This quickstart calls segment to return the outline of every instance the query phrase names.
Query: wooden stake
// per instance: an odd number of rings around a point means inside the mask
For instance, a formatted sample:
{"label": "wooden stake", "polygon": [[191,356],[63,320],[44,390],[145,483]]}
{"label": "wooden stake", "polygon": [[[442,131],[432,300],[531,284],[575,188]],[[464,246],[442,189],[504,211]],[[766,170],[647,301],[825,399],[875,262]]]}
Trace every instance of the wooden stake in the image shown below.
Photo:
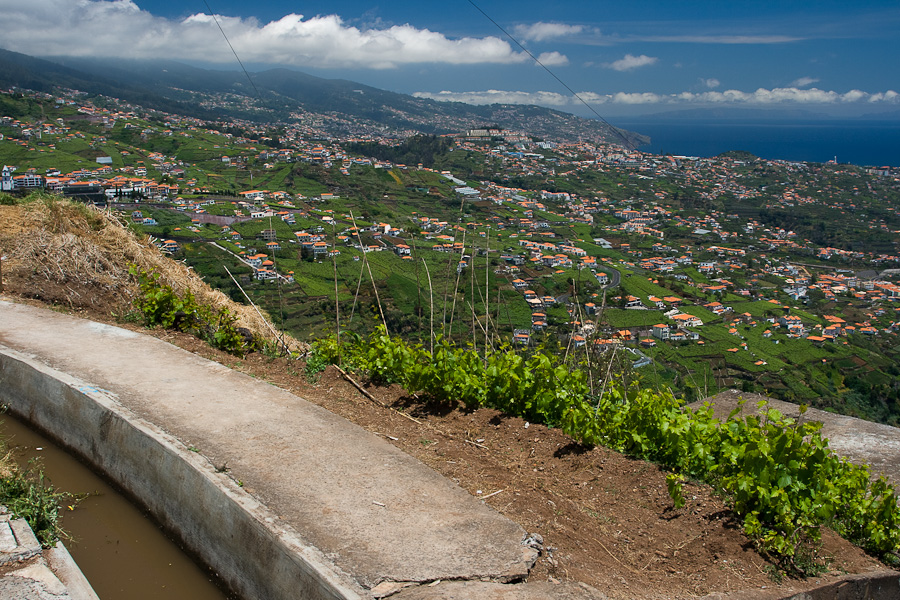
{"label": "wooden stake", "polygon": [[489,338],[489,299],[490,295],[489,288],[490,256],[489,258],[490,238],[490,227],[488,227],[486,234],[486,255],[485,278],[485,289],[484,293],[485,309],[485,356],[487,354],[490,341]]}
{"label": "wooden stake", "polygon": [[387,331],[387,326],[377,288],[367,257],[368,253],[363,245],[360,234],[355,222],[355,218],[352,211],[350,211],[351,219],[359,241],[363,256],[363,261],[370,277],[376,299],[376,301],[382,321],[386,331]]}
{"label": "wooden stake", "polygon": [[341,356],[340,321],[339,301],[338,282],[338,278],[336,262],[336,257],[334,253],[336,246],[335,219],[332,219],[332,258],[334,279],[335,299],[335,310],[336,332],[338,358],[338,364],[342,363]]}
{"label": "wooden stake", "polygon": [[262,320],[272,332],[276,341],[280,341],[287,356],[290,356],[290,351],[282,338],[280,338],[278,333],[265,317],[262,314],[258,307],[253,302],[241,286],[234,277],[227,267],[224,267],[232,280],[242,293],[247,300],[256,311]]}
{"label": "wooden stake", "polygon": [[334,365],[337,370],[341,373],[344,378],[366,397],[377,404],[382,407],[386,407],[385,404],[378,400],[367,391],[357,382],[345,371],[338,365]]}

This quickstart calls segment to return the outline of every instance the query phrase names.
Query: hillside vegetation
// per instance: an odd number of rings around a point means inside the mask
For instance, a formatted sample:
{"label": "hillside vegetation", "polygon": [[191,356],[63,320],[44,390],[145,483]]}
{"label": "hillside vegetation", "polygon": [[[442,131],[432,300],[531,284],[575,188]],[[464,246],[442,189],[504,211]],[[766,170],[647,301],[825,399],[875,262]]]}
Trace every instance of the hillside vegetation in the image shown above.
{"label": "hillside vegetation", "polygon": [[[246,328],[262,341],[276,337],[265,317],[252,307],[234,302],[220,291],[210,288],[192,269],[167,257],[145,237],[137,236],[126,228],[115,214],[55,196],[36,193],[18,200],[9,196],[0,196],[0,250],[4,256],[2,271],[4,289],[26,297],[76,310],[91,310],[117,319],[136,320],[135,303],[142,293],[138,272],[155,273],[162,285],[170,286],[178,295],[192,295],[199,303],[217,309],[226,309],[236,317],[238,326]],[[289,346],[300,349],[306,346],[286,335]]]}
{"label": "hillside vegetation", "polygon": [[[337,361],[378,383],[398,382],[423,399],[392,388],[368,387],[383,399],[363,406],[348,400],[349,388],[333,399],[332,389],[343,383],[328,369],[321,387],[307,390],[330,408],[380,431],[477,494],[488,483],[493,491],[521,494],[534,499],[515,507],[507,500],[497,508],[545,535],[547,545],[566,552],[549,551],[534,576],[565,577],[570,566],[577,578],[599,585],[607,578],[595,573],[609,546],[629,551],[612,563],[633,583],[646,591],[632,597],[677,597],[790,576],[820,574],[837,565],[844,569],[870,569],[875,567],[835,540],[826,524],[890,562],[895,555],[898,530],[896,496],[882,480],[869,485],[867,472],[831,455],[812,424],[796,424],[771,411],[763,418],[733,418],[720,430],[707,411],[687,411],[670,395],[604,380],[605,364],[587,365],[578,357],[568,366],[541,352],[526,356],[508,350],[483,357],[443,341],[433,352],[410,346],[381,332],[368,340],[349,338],[339,345],[335,338],[322,340],[307,361],[305,373],[318,379],[324,362]],[[59,199],[35,194],[19,202],[5,197],[0,208],[0,247],[5,255],[4,282],[8,291],[82,311],[93,317],[130,321],[149,291],[125,264],[156,273],[177,291],[239,312],[240,308],[203,285],[189,269],[154,250],[107,213]],[[294,360],[256,355],[235,364],[291,388],[305,385]],[[679,572],[706,573],[704,584],[668,581],[662,566]],[[722,580],[711,568],[724,555],[735,570],[735,585]],[[202,354],[210,354],[175,333],[156,330]],[[759,564],[745,552],[748,540],[763,554]],[[604,446],[657,463],[641,463],[596,446]],[[697,538],[710,541],[710,549],[689,546]],[[733,526],[735,517],[741,516],[745,537]],[[590,380],[590,368],[600,372],[598,381]],[[637,544],[642,531],[655,532]],[[610,583],[626,594],[630,586]],[[694,478],[710,481],[713,489],[700,484]],[[663,538],[675,545],[659,546]]]}

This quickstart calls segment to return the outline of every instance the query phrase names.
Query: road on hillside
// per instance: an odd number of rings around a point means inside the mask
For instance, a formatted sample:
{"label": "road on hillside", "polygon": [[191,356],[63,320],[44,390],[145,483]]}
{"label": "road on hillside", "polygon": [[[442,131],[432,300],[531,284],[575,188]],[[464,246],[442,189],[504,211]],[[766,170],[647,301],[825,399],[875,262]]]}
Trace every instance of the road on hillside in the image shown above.
{"label": "road on hillside", "polygon": [[619,286],[621,279],[621,273],[618,269],[614,268],[607,269],[609,278],[609,283],[602,289],[611,289]]}

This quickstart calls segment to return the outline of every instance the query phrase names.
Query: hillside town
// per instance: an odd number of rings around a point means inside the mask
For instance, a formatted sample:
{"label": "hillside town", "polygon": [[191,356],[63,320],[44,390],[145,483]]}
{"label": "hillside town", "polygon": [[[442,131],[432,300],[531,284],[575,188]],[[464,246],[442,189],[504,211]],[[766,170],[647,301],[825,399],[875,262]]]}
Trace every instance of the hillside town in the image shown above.
{"label": "hillside town", "polygon": [[[336,139],[322,132],[323,115],[275,126],[250,122],[212,123],[111,101],[101,107],[73,91],[58,95],[27,92],[24,97],[53,108],[58,117],[0,116],[2,191],[18,193],[41,189],[116,209],[133,229],[147,233],[162,250],[189,261],[201,242],[244,267],[243,282],[284,285],[316,300],[329,295],[331,271],[314,265],[376,262],[385,269],[385,290],[390,293],[400,270],[406,278],[423,263],[434,272],[448,266],[447,281],[470,285],[472,312],[479,305],[484,328],[489,328],[491,294],[508,298],[501,328],[513,344],[525,346],[556,340],[563,348],[625,353],[634,369],[649,372],[687,397],[734,385],[800,401],[834,386],[833,364],[848,372],[832,395],[858,379],[873,387],[896,375],[896,362],[883,352],[896,347],[900,324],[900,168],[770,161],[737,152],[710,158],[651,154],[610,144],[536,141],[526,132],[487,127],[448,134],[443,162],[408,164],[349,152],[348,143],[368,143],[393,149],[404,142],[401,134]],[[405,281],[420,291],[427,286],[420,275]],[[476,279],[493,287],[478,300]],[[23,98],[21,89],[3,93]]]}

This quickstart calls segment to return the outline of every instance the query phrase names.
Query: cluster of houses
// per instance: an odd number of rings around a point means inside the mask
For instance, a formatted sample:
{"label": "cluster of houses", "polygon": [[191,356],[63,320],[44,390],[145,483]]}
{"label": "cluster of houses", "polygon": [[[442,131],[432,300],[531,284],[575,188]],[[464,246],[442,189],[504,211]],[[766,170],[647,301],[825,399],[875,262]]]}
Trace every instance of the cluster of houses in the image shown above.
{"label": "cluster of houses", "polygon": [[[516,230],[509,237],[517,240],[522,253],[506,251],[501,257],[514,268],[589,269],[601,286],[610,282],[602,262],[577,245],[578,240],[557,242],[546,213],[559,223],[592,225],[601,214],[615,217],[621,222],[604,226],[608,231],[663,239],[662,225],[684,228],[699,236],[715,235],[725,243],[744,233],[772,250],[811,248],[792,231],[763,224],[753,219],[711,209],[699,216],[679,214],[666,205],[670,192],[650,190],[645,196],[613,201],[601,196],[581,197],[575,193],[543,190],[537,193],[487,182],[475,187],[447,172],[435,171],[451,182],[457,194],[517,208],[513,218],[492,217],[489,225],[499,230]],[[490,150],[510,175],[577,175],[580,171],[626,170],[637,179],[652,179],[675,174],[695,187],[700,198],[714,200],[726,194],[741,199],[759,197],[763,190],[743,185],[733,169],[744,165],[738,160],[658,157],[603,144],[550,144],[562,159],[525,151],[530,140],[518,133],[485,130],[466,133],[457,140],[458,147],[485,150],[478,142],[502,136],[513,148],[497,147]],[[202,213],[203,202],[178,199],[179,186],[151,181],[142,162],[116,175],[106,159],[95,170],[83,169],[64,174],[50,170],[40,176],[33,168],[17,175],[14,167],[4,166],[0,186],[7,191],[40,187],[58,190],[81,186],[98,187],[107,198],[138,193],[151,198],[174,198],[175,209]],[[723,246],[705,246],[699,259],[688,248],[671,249],[656,241],[647,259],[624,243],[620,251],[636,258],[625,265],[685,280],[684,268],[694,269],[713,283],[690,282],[708,293],[721,293],[734,287],[725,279],[712,280],[721,273],[748,271],[745,250]],[[887,281],[863,280],[837,273],[811,278],[800,270],[757,256],[766,262],[753,276],[770,273],[785,278],[789,286],[781,290],[796,301],[819,289],[829,300],[844,294],[873,303],[900,300],[900,287]],[[302,161],[328,168],[337,166],[346,176],[353,165],[369,165],[390,170],[415,168],[433,172],[421,165],[410,167],[373,159],[348,157],[337,143],[305,142],[309,125],[301,123],[288,126],[283,137],[293,147],[253,153],[268,169],[281,162]],[[284,192],[258,189],[242,192],[238,208],[249,218],[279,218],[290,225],[296,224],[292,200],[327,202],[339,197],[331,192],[309,199]],[[666,314],[672,324],[657,324],[641,342],[697,340],[694,328],[702,326],[699,319],[676,310],[678,298],[648,296],[648,304],[632,296],[626,298],[626,308],[673,308]],[[835,323],[817,329],[787,314],[767,326],[782,328],[789,336],[804,337],[814,343],[838,340],[849,332],[875,333],[874,328]],[[428,217],[415,216],[427,239],[435,240],[434,250],[461,254],[458,270],[465,268],[471,260],[457,234],[467,228]],[[388,223],[376,223],[369,228],[377,244],[364,246],[356,229],[336,239],[359,248],[364,252],[390,250],[405,259],[411,259],[411,249]],[[532,310],[532,329],[517,332],[517,339],[548,327],[544,311],[556,301],[548,296],[540,297],[525,280],[517,277],[512,283]],[[289,277],[278,274],[271,256],[280,249],[280,241],[263,237],[266,254],[241,255],[260,281]],[[163,128],[146,128],[140,133],[190,136],[199,131],[221,134],[235,142],[253,142],[208,128],[203,122],[170,117]],[[319,258],[339,250],[329,247],[323,235],[309,231],[296,233],[293,242]],[[776,208],[824,201],[810,196],[803,189],[787,187],[769,206]],[[182,166],[159,153],[149,153],[148,157],[157,171],[178,176],[185,175]],[[108,126],[134,115],[80,106],[82,111]],[[820,259],[870,259],[870,255],[831,248],[819,248],[814,250]],[[839,210],[854,210],[858,207],[838,197],[840,190],[825,189],[819,193],[834,196],[825,205]],[[57,124],[44,124],[41,132],[29,127],[30,134],[83,136]],[[596,340],[597,346],[610,347],[631,338],[620,331],[608,340]],[[222,156],[222,162],[231,164],[255,158],[246,151],[240,156]],[[717,315],[730,311],[720,303],[710,303],[705,306]],[[583,325],[572,338],[577,346],[589,335]],[[225,238],[238,242],[241,234],[224,225]],[[155,225],[153,218],[133,213],[134,222]],[[161,243],[169,251],[177,250],[177,242],[168,239]],[[334,218],[325,214],[319,216],[325,224],[334,223]],[[261,134],[259,127],[248,123],[241,126]],[[750,290],[735,290],[739,295],[750,296]],[[276,201],[280,207],[266,206],[265,201]]]}
{"label": "cluster of houses", "polygon": [[117,176],[109,178],[100,178],[113,172],[110,167],[101,167],[95,170],[81,169],[64,174],[51,169],[44,175],[39,174],[32,168],[19,175],[15,175],[16,167],[4,165],[0,174],[0,191],[26,191],[36,189],[45,189],[52,192],[77,195],[84,190],[98,190],[110,199],[138,194],[148,198],[168,198],[178,193],[179,187],[174,184],[159,183],[144,177],[133,177]]}

